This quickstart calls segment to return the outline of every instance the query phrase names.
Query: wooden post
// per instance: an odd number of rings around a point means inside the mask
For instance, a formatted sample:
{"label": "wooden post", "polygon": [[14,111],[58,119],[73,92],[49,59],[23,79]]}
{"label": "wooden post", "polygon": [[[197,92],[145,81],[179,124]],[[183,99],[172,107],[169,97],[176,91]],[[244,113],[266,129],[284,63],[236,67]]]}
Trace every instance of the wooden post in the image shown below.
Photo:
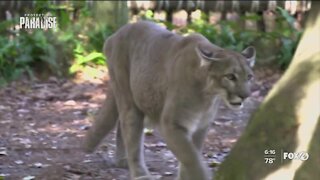
{"label": "wooden post", "polygon": [[96,21],[97,21],[99,25],[106,25],[110,26],[113,30],[117,29],[128,22],[128,13],[127,2],[125,1],[97,1],[94,8],[95,10],[94,17]]}

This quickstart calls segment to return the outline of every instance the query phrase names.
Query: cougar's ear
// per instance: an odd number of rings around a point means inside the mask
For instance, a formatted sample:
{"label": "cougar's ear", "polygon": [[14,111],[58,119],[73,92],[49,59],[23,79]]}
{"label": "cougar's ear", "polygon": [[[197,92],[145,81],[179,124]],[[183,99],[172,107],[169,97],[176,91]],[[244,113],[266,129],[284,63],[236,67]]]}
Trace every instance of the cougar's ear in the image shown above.
{"label": "cougar's ear", "polygon": [[241,52],[241,54],[247,59],[247,63],[248,62],[250,67],[253,67],[255,63],[256,55],[256,51],[254,47],[250,46],[248,47]]}
{"label": "cougar's ear", "polygon": [[201,43],[197,45],[195,49],[197,54],[199,57],[201,61],[200,64],[200,66],[205,66],[210,64],[210,62],[216,61],[220,61],[222,58],[217,57],[217,53],[214,52],[212,47],[211,44],[207,43]]}

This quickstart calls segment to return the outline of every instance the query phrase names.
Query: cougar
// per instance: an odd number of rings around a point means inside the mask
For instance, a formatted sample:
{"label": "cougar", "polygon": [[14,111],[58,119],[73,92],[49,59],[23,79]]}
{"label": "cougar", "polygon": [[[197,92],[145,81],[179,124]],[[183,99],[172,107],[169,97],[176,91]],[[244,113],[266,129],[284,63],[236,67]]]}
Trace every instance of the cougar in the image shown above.
{"label": "cougar", "polygon": [[128,24],[124,26],[106,40],[103,47],[108,63],[110,79],[110,89],[107,93],[107,98],[98,113],[92,126],[86,135],[85,148],[87,152],[92,152],[100,142],[117,124],[116,143],[117,147],[115,161],[116,165],[121,166],[128,165],[131,179],[138,180],[148,180],[153,179],[145,165],[143,153],[144,125],[146,121],[156,126],[170,149],[179,161],[178,180],[206,180],[211,177],[208,168],[202,161],[201,151],[203,142],[210,124],[216,113],[221,102],[233,109],[241,108],[244,101],[250,94],[250,85],[253,78],[253,73],[251,69],[255,61],[256,50],[251,46],[245,49],[240,53],[219,47],[211,43],[203,36],[196,33],[185,37],[171,32],[162,27],[150,22],[141,21],[133,24]]}

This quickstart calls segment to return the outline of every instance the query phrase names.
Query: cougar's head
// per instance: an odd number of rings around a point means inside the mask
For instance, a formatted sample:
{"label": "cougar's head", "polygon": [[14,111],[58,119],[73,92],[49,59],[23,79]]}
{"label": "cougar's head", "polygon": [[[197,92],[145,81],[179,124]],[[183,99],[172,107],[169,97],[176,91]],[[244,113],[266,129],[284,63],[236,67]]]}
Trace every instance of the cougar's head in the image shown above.
{"label": "cougar's head", "polygon": [[251,85],[253,78],[253,73],[251,69],[254,65],[256,53],[255,48],[251,47],[246,48],[240,53],[220,48],[213,45],[208,42],[202,42],[204,43],[199,43],[196,49],[197,54],[200,58],[200,68],[205,74],[205,93],[214,94],[220,96],[228,107],[234,109],[238,109],[242,107],[243,102],[251,93]]}

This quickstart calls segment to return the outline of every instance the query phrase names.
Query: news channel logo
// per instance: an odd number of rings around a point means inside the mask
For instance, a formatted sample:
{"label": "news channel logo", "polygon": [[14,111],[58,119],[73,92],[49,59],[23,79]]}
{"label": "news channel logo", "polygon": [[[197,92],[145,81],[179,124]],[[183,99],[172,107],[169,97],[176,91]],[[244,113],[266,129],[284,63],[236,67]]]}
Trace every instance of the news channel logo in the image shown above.
{"label": "news channel logo", "polygon": [[282,156],[284,160],[288,159],[289,160],[298,160],[305,161],[309,158],[309,154],[306,152],[303,151],[299,152],[283,152],[283,156]]}
{"label": "news channel logo", "polygon": [[58,26],[57,21],[57,17],[50,15],[49,13],[45,14],[38,14],[35,13],[31,14],[24,14],[24,15],[20,17],[19,22],[20,29],[56,29]]}
{"label": "news channel logo", "polygon": [[281,150],[280,154],[280,158],[278,155],[276,150],[272,149],[267,149],[265,150],[264,151],[264,159],[266,164],[272,164],[279,160],[281,161],[281,163],[285,160],[296,160],[305,161],[309,159],[309,155],[308,153],[304,151],[298,152],[289,152]]}

